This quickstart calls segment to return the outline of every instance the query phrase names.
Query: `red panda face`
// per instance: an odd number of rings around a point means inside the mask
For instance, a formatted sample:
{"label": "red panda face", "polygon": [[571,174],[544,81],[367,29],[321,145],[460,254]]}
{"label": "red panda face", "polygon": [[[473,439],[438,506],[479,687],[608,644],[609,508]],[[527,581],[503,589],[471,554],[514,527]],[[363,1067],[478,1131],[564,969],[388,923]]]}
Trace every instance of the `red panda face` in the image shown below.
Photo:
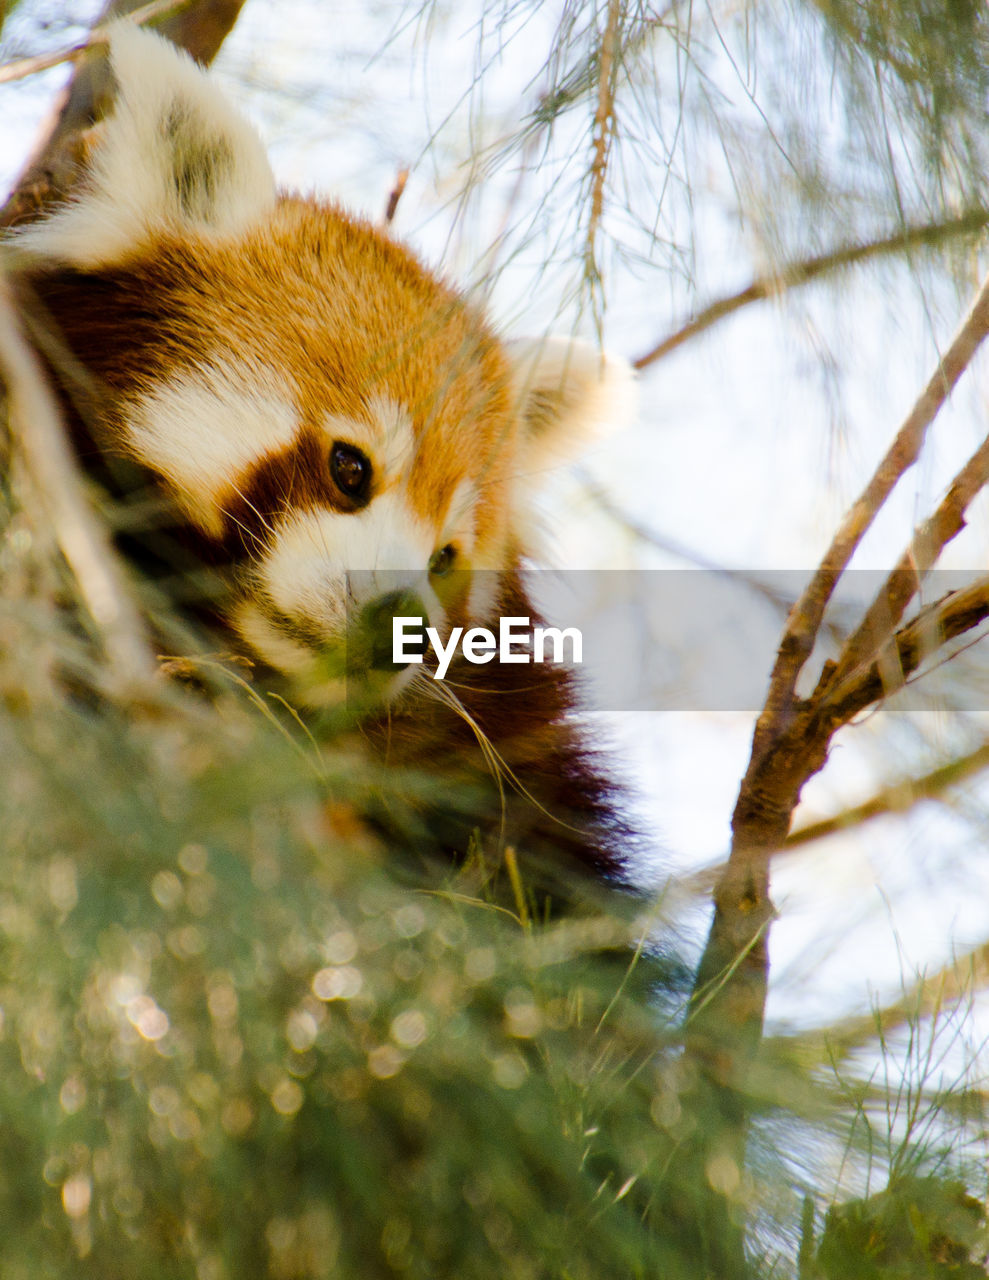
{"label": "red panda face", "polygon": [[[89,169],[71,203],[13,236],[31,269],[85,282],[101,301],[76,330],[67,316],[69,345],[105,388],[102,416],[107,447],[133,456],[160,477],[191,524],[208,540],[239,540],[245,552],[227,619],[248,645],[278,669],[319,681],[367,667],[394,614],[419,613],[436,629],[491,622],[497,575],[513,569],[526,548],[530,485],[552,455],[578,445],[586,424],[622,391],[626,371],[577,343],[499,343],[478,313],[387,236],[330,205],[277,194],[260,142],[193,63],[156,38],[122,26],[111,41],[119,102],[94,142]],[[401,688],[409,673],[390,671],[388,692]]]}
{"label": "red panda face", "polygon": [[235,250],[203,238],[159,245],[128,290],[138,298],[156,297],[157,325],[168,334],[152,370],[125,382],[115,403],[116,433],[128,450],[163,475],[189,519],[209,538],[239,538],[248,552],[231,621],[246,641],[273,665],[304,676],[316,656],[324,674],[361,651],[352,633],[368,605],[397,591],[407,612],[420,607],[428,624],[444,630],[454,610],[460,623],[482,618],[486,601],[474,598],[473,586],[511,560],[509,512],[518,427],[506,355],[475,314],[383,236],[325,206],[289,198],[276,204],[263,226],[238,238]]}

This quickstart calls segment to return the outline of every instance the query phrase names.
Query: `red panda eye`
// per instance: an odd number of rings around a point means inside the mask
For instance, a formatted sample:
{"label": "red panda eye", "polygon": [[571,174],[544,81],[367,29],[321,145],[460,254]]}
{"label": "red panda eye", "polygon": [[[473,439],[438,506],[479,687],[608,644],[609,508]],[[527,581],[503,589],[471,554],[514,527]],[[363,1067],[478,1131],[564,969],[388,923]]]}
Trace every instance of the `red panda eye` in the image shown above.
{"label": "red panda eye", "polygon": [[430,559],[428,568],[431,575],[438,577],[442,577],[449,573],[456,557],[456,549],[452,544],[448,544],[442,548],[436,551]]}
{"label": "red panda eye", "polygon": [[334,442],[330,454],[330,470],[332,479],[341,493],[357,501],[365,497],[370,481],[372,468],[371,463],[364,453],[355,447],[341,442]]}

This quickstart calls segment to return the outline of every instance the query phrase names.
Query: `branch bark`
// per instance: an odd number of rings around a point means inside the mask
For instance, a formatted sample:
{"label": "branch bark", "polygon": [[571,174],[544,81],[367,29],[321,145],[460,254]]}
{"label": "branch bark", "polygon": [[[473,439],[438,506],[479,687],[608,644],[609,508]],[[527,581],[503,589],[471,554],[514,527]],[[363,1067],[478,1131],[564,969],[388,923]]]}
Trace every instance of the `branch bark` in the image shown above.
{"label": "branch bark", "polygon": [[[23,79],[67,62],[76,60],[87,49],[105,45],[108,39],[108,29],[105,24],[93,28],[84,41],[61,51],[41,55],[25,57],[0,65],[0,85]],[[170,15],[176,11],[187,7],[193,0],[154,0],[129,14],[134,25],[144,25]]]}
{"label": "branch bark", "polygon": [[[945,545],[957,535],[964,526],[967,508],[989,479],[989,437],[987,437],[955,478],[946,495],[933,513],[917,530],[911,544],[889,575],[856,631],[850,636],[839,659],[832,683],[838,687],[855,669],[878,653],[904,614],[927,572],[933,567]],[[983,319],[989,324],[989,303]]]}
{"label": "branch bark", "polygon": [[[926,800],[938,800],[954,788],[989,768],[989,741],[974,750],[920,776],[903,778],[881,789],[866,801],[792,831],[774,857],[774,866],[780,857],[837,834],[853,832],[866,823],[884,816],[901,815]],[[676,891],[686,897],[711,896],[725,867],[722,862],[709,864],[676,881]]]}
{"label": "branch bark", "polygon": [[824,613],[840,577],[863,538],[903,474],[919,457],[928,429],[989,330],[989,280],[987,276],[969,312],[866,487],[844,517],[822,561],[804,592],[791,610],[771,677],[766,703],[756,725],[750,774],[767,742],[777,735],[793,714],[796,683],[817,638]]}

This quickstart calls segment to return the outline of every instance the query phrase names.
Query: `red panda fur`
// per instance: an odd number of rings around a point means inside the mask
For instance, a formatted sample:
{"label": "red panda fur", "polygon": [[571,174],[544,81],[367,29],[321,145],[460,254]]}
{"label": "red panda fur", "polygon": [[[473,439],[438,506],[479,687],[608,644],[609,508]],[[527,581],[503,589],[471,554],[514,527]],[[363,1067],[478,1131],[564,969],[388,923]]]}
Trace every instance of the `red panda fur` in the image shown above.
{"label": "red panda fur", "polygon": [[[505,344],[481,314],[382,231],[326,202],[277,193],[259,141],[201,71],[158,38],[122,26],[110,42],[119,89],[116,109],[89,147],[89,166],[75,195],[53,214],[19,229],[11,237],[24,285],[88,377],[82,410],[72,415],[76,446],[85,465],[105,483],[121,491],[146,478],[173,503],[177,536],[189,557],[218,568],[228,593],[199,610],[316,704],[330,683],[321,657],[346,643],[355,615],[395,580],[445,635],[454,624],[496,626],[499,615],[535,617],[523,576],[533,480],[554,456],[578,448],[590,420],[617,411],[627,376],[622,365],[576,343]],[[475,668],[461,659],[449,672],[461,710],[426,695],[427,676],[396,672],[386,682],[361,731],[377,758],[404,765],[425,766],[453,784],[482,789],[488,800],[461,819],[437,805],[432,829],[451,852],[463,852],[475,824],[489,829],[489,842],[620,878],[625,857],[611,787],[584,744],[575,721],[572,675],[562,666],[493,663]],[[343,487],[334,468],[337,446],[362,488]],[[78,384],[53,360],[68,398],[81,407]],[[349,571],[370,575],[359,589]]]}

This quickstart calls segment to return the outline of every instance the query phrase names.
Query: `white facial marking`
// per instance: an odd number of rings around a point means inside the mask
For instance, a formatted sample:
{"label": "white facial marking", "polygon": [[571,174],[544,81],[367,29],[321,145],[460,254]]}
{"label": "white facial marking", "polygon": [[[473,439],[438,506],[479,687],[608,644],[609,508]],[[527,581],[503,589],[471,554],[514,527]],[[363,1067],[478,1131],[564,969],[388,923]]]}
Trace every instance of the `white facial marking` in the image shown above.
{"label": "white facial marking", "polygon": [[119,261],[148,242],[155,230],[233,235],[260,221],[275,203],[275,182],[263,145],[255,130],[227,101],[223,93],[192,60],[166,41],[123,22],[112,27],[110,54],[119,94],[113,113],[102,125],[88,180],[77,196],[50,215],[14,235],[13,242],[29,253],[90,267]]}
{"label": "white facial marking", "polygon": [[303,618],[333,635],[340,635],[346,626],[348,606],[370,601],[377,594],[401,588],[417,590],[432,619],[442,617],[442,609],[428,582],[427,566],[434,547],[434,533],[411,512],[400,493],[384,493],[359,513],[343,513],[324,510],[295,512],[281,524],[269,551],[258,566],[258,576],[265,592],[279,610],[294,618]]}
{"label": "white facial marking", "polygon": [[210,366],[177,375],[128,408],[127,438],[140,459],[165,476],[177,488],[181,502],[191,519],[208,532],[217,536],[223,529],[222,500],[236,490],[237,478],[254,463],[293,444],[298,428],[297,414],[288,396],[277,394],[278,378],[232,361],[214,361]]}
{"label": "white facial marking", "polygon": [[332,417],[327,418],[324,428],[328,439],[337,439],[357,445],[372,459],[376,472],[387,481],[392,481],[408,473],[414,461],[415,449],[415,437],[410,416],[400,405],[385,396],[371,396],[368,406],[369,411],[367,420]]}
{"label": "white facial marking", "polygon": [[313,662],[313,653],[306,645],[287,636],[282,629],[265,617],[256,605],[249,601],[244,601],[234,611],[232,622],[243,639],[272,666],[284,672],[300,675],[308,672]]}

